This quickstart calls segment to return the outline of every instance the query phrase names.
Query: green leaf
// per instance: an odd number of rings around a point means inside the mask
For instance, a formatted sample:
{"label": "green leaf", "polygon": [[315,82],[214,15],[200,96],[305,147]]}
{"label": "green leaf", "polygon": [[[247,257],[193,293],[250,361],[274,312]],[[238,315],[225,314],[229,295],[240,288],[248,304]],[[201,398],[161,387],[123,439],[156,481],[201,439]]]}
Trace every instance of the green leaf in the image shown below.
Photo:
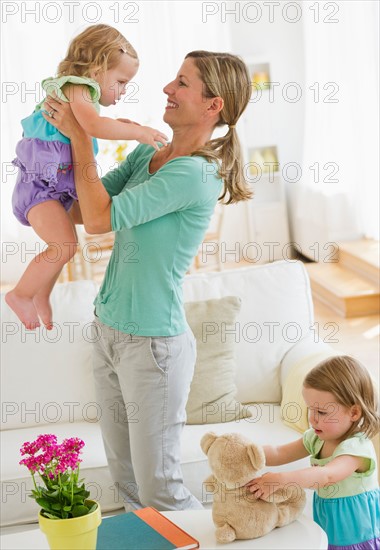
{"label": "green leaf", "polygon": [[83,505],[77,505],[72,509],[72,513],[73,517],[78,517],[82,516],[87,515],[89,511],[88,507],[87,507]]}
{"label": "green leaf", "polygon": [[72,507],[71,505],[67,505],[69,506],[65,506],[64,505],[63,510],[68,512],[71,511]]}
{"label": "green leaf", "polygon": [[80,498],[85,499],[89,496],[89,492],[85,490],[84,490],[77,493],[76,493],[74,498],[77,497],[82,497]]}
{"label": "green leaf", "polygon": [[51,511],[52,509],[51,504],[47,499],[41,498],[37,498],[36,501],[41,507],[42,508]]}
{"label": "green leaf", "polygon": [[77,504],[79,503],[84,504],[85,497],[83,497],[80,495],[75,495],[73,499],[73,504]]}
{"label": "green leaf", "polygon": [[90,494],[90,492],[85,490],[80,491],[82,492],[76,493],[76,496],[79,496],[85,500]]}
{"label": "green leaf", "polygon": [[60,519],[59,517],[51,514],[45,511],[43,514],[45,518],[46,517],[50,519]]}
{"label": "green leaf", "polygon": [[93,512],[97,509],[98,505],[97,503],[94,503],[89,510],[88,513],[89,514]]}
{"label": "green leaf", "polygon": [[50,478],[43,476],[42,478],[47,489],[52,489],[57,487],[55,483],[55,480],[50,480]]}
{"label": "green leaf", "polygon": [[59,511],[63,508],[62,507],[61,503],[53,503],[51,506],[52,509],[55,510]]}

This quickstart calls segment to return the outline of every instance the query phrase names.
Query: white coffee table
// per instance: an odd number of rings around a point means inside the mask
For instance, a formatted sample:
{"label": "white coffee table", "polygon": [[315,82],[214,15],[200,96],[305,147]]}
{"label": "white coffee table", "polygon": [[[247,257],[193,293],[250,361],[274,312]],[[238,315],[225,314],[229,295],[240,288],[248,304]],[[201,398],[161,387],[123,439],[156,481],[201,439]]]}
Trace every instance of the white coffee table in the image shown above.
{"label": "white coffee table", "polygon": [[212,519],[212,510],[194,510],[183,512],[163,512],[172,521],[188,532],[199,541],[201,549],[209,549],[224,548],[224,550],[236,549],[259,550],[326,550],[328,546],[328,542],[326,534],[317,524],[305,515],[301,515],[299,519],[291,524],[280,529],[276,529],[267,535],[258,539],[242,540],[227,544],[218,544],[215,537],[215,528]]}
{"label": "white coffee table", "polygon": [[[215,537],[215,530],[212,520],[211,510],[191,510],[189,511],[182,511],[162,512],[168,518],[193,536],[199,541],[201,549],[209,549],[224,548],[225,550],[236,549],[263,550],[326,550],[328,546],[327,537],[324,531],[314,522],[303,514],[298,520],[287,526],[280,529],[276,529],[264,537],[243,541],[235,541],[226,545],[217,543]],[[49,550],[46,538],[37,526],[19,533],[1,535],[0,546],[1,550]]]}

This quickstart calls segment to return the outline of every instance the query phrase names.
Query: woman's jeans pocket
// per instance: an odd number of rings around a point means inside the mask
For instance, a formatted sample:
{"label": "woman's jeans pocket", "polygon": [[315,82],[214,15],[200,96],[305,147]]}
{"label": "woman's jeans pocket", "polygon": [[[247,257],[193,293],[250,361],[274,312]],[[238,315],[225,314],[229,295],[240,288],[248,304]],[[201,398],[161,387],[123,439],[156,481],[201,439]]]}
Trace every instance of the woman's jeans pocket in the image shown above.
{"label": "woman's jeans pocket", "polygon": [[161,372],[166,373],[168,370],[170,354],[169,349],[169,342],[170,338],[164,337],[148,337],[149,344],[149,348],[152,359],[155,365]]}

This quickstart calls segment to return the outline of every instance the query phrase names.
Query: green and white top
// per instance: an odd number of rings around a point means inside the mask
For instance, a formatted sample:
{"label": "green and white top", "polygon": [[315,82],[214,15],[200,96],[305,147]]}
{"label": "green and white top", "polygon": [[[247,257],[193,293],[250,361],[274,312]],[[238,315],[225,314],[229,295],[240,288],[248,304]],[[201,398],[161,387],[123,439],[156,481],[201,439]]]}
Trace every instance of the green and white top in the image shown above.
{"label": "green and white top", "polygon": [[[47,142],[55,142],[70,143],[70,139],[65,136],[56,128],[42,117],[44,98],[35,108],[32,114],[22,120],[21,122],[23,130],[23,137],[28,139],[32,138]],[[45,91],[47,96],[54,91],[61,101],[69,102],[71,98],[67,98],[62,91],[62,87],[69,82],[73,84],[82,85],[87,85],[89,92],[88,101],[92,103],[97,113],[101,112],[99,102],[101,93],[100,86],[96,81],[86,77],[68,76],[54,78],[48,78],[42,81],[42,86]],[[93,138],[93,142],[95,154],[98,152],[98,146],[95,138]],[[52,163],[57,159],[52,156]]]}
{"label": "green and white top", "polygon": [[371,441],[362,433],[355,434],[342,442],[337,446],[332,455],[326,458],[318,458],[320,452],[324,443],[315,433],[313,429],[309,429],[304,433],[303,440],[306,450],[311,454],[311,466],[324,466],[337,457],[343,455],[348,455],[361,457],[369,459],[370,463],[369,469],[365,472],[355,472],[348,477],[336,483],[323,487],[318,487],[316,492],[322,498],[328,498],[352,496],[378,488],[376,457],[375,449]]}
{"label": "green and white top", "polygon": [[[62,90],[63,87],[68,83],[79,85],[87,85],[89,92],[89,100],[94,106],[98,114],[100,110],[99,102],[101,95],[100,85],[94,80],[92,78],[69,75],[45,78],[42,82],[42,87],[46,93],[46,96],[51,95],[54,91],[59,99],[65,102],[70,102],[70,98],[66,97]],[[40,110],[45,99],[36,106],[35,110]]]}
{"label": "green and white top", "polygon": [[355,434],[338,445],[331,456],[323,459],[318,458],[324,443],[315,433],[312,428],[304,433],[304,443],[305,447],[311,455],[311,464],[317,466],[324,466],[337,457],[343,455],[357,456],[369,459],[369,466],[367,471],[361,473],[357,472],[338,482],[321,487],[317,487],[313,499],[313,519],[324,529],[328,536],[329,548],[338,550],[359,550],[379,548],[380,540],[380,491],[378,487],[375,449],[371,441],[362,433]]}

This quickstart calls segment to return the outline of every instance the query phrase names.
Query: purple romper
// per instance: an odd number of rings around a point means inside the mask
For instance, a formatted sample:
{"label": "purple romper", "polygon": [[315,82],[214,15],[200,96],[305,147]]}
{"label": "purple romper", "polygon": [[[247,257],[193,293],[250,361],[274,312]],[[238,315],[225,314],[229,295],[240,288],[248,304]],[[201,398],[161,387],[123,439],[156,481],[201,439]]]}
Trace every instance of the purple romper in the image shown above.
{"label": "purple romper", "polygon": [[[27,218],[29,210],[34,206],[43,202],[54,200],[59,201],[67,211],[71,208],[73,201],[77,199],[72,161],[70,140],[61,133],[42,116],[42,108],[43,100],[35,109],[31,115],[21,121],[23,129],[23,137],[16,146],[16,157],[13,162],[19,169],[18,175],[12,198],[13,211],[17,219],[24,225],[30,225]],[[42,82],[42,86],[48,95],[53,89],[61,100],[68,101],[61,89],[64,84],[69,83],[87,85],[95,109],[99,112],[100,87],[97,82],[89,78],[72,76],[65,76],[56,78],[48,78]],[[95,155],[98,151],[97,142],[94,138],[93,143]]]}

